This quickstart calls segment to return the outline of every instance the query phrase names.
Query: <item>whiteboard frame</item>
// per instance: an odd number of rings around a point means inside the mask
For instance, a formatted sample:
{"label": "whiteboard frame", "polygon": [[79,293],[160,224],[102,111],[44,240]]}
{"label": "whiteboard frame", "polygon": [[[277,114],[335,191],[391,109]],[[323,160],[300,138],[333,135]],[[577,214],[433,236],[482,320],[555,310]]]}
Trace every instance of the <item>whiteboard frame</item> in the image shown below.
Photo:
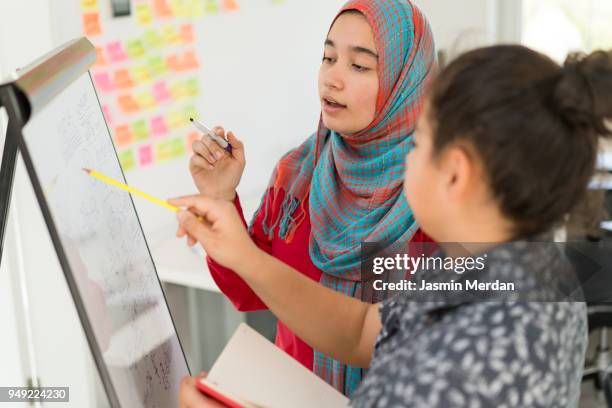
{"label": "whiteboard frame", "polygon": [[[9,122],[13,120],[11,112],[18,121],[18,127],[12,135],[18,139],[18,149],[22,156],[23,160],[52,242],[62,269],[91,352],[111,407],[121,407],[117,393],[113,385],[112,380],[85,309],[85,305],[80,293],[72,270],[54,222],[25,140],[22,133],[22,129],[31,117],[79,77],[87,74],[95,93],[99,108],[101,111],[100,101],[89,70],[96,57],[95,47],[84,37],[69,42],[59,47],[27,67],[16,81],[11,86],[22,98],[13,98],[12,106],[6,107],[9,114]],[[156,275],[156,278],[169,314],[183,357],[188,375],[192,374],[173,318],[146,238],[131,194],[130,200],[134,212]],[[119,159],[113,142],[115,157],[119,165]],[[106,122],[107,133],[110,139],[110,131]],[[121,168],[122,177],[125,181],[125,174]]]}

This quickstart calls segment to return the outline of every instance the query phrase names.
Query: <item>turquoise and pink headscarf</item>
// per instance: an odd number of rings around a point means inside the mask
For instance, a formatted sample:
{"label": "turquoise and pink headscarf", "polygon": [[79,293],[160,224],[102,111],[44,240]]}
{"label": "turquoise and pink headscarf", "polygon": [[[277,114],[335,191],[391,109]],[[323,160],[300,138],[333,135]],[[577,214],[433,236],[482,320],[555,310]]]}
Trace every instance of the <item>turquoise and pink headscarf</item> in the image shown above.
{"label": "turquoise and pink headscarf", "polygon": [[[418,228],[403,193],[404,160],[412,145],[412,137],[435,62],[432,33],[425,17],[409,0],[353,0],[344,5],[338,15],[349,10],[357,10],[365,16],[373,31],[379,56],[378,67],[379,89],[376,106],[376,117],[368,127],[355,134],[342,136],[326,128],[321,120],[317,131],[300,146],[287,153],[279,162],[272,176],[269,189],[273,203],[279,191],[285,191],[280,213],[273,219],[264,218],[264,230],[272,237],[275,233],[289,243],[298,227],[308,215],[312,226],[309,251],[313,262],[323,272],[320,283],[337,291],[359,299],[363,283],[360,267],[361,242],[407,243]],[[362,370],[345,365],[314,350],[314,371],[337,389],[350,396],[361,380]],[[309,214],[305,213],[304,204],[309,201]],[[266,210],[263,203],[258,212]]]}

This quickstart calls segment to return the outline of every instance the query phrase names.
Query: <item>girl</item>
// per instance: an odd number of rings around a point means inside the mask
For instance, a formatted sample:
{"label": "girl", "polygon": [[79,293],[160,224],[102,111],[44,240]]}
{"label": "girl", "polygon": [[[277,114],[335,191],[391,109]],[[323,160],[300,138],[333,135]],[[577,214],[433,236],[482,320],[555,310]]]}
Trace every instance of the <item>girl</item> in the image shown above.
{"label": "girl", "polygon": [[[189,207],[206,219],[203,224],[189,211],[179,213],[181,231],[202,244],[208,254],[240,275],[267,305],[291,329],[313,347],[338,360],[370,370],[352,397],[352,405],[362,407],[412,406],[425,407],[470,406],[577,407],[587,338],[585,304],[558,296],[568,264],[558,247],[530,243],[531,239],[548,230],[570,210],[585,191],[595,167],[598,135],[612,134],[605,121],[612,118],[612,52],[596,52],[586,57],[571,56],[562,68],[547,57],[521,46],[497,46],[471,51],[450,64],[434,83],[415,135],[415,148],[408,154],[404,188],[414,214],[424,231],[438,242],[485,243],[476,255],[486,257],[485,269],[465,272],[465,278],[492,281],[510,278],[521,289],[507,298],[498,292],[488,291],[484,300],[462,298],[462,290],[419,302],[408,292],[377,305],[368,304],[316,284],[256,247],[251,240],[232,204],[199,196],[171,200],[174,205]],[[180,400],[184,407],[210,406],[193,386],[193,380],[184,380]],[[427,280],[447,281],[450,275],[443,271],[427,271]],[[441,243],[445,256],[458,257],[456,249]]]}
{"label": "girl", "polygon": [[[426,20],[416,7],[407,0],[353,0],[345,5],[333,23],[327,37],[319,77],[319,88],[322,110],[318,131],[297,148],[286,154],[277,165],[268,188],[249,230],[252,239],[258,247],[302,274],[326,287],[358,299],[363,295],[359,262],[361,241],[427,241],[426,237],[419,233],[411,211],[402,195],[401,180],[403,159],[411,147],[413,130],[434,60],[432,36]],[[195,183],[203,195],[233,202],[242,218],[242,211],[235,192],[245,164],[242,143],[229,131],[228,140],[235,147],[231,156],[208,138],[193,144],[194,153],[190,166]],[[275,344],[349,397],[361,379],[362,370],[342,364],[304,342],[279,320]],[[209,269],[218,286],[240,311],[264,310],[267,306],[236,272],[219,265],[214,257],[208,257]],[[319,302],[316,297],[306,300],[311,305]],[[224,129],[216,129],[219,135],[224,136]]]}

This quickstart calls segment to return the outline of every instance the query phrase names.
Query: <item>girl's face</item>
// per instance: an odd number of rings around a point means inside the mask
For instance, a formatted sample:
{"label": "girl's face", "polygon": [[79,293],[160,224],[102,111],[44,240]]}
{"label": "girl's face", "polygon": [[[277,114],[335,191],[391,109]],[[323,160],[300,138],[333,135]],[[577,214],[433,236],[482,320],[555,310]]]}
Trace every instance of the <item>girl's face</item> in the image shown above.
{"label": "girl's face", "polygon": [[428,115],[427,103],[418,119],[417,126],[413,136],[414,148],[407,154],[404,179],[404,191],[409,204],[417,221],[425,232],[433,238],[437,238],[437,231],[440,215],[445,213],[444,204],[447,200],[443,188],[445,176],[433,158],[433,130]]}
{"label": "girl's face", "polygon": [[324,57],[319,74],[319,94],[321,102],[323,123],[327,128],[335,131],[342,135],[347,135],[359,132],[365,128],[374,120],[376,113],[376,103],[379,85],[377,72],[378,66],[378,57],[373,32],[366,19],[362,14],[349,12],[340,15],[332,26],[325,43]]}

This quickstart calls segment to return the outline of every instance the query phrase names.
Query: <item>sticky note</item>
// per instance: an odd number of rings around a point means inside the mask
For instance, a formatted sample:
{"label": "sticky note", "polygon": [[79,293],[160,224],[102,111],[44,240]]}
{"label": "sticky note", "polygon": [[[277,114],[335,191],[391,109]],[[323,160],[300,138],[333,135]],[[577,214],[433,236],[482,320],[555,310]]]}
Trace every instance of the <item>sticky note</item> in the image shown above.
{"label": "sticky note", "polygon": [[132,87],[134,84],[132,80],[131,76],[128,70],[124,68],[117,70],[114,74],[114,82],[115,86],[119,89],[126,89]]}
{"label": "sticky note", "polygon": [[97,89],[103,92],[109,92],[113,90],[114,88],[114,84],[109,75],[107,72],[102,72],[94,74],[94,82]]}
{"label": "sticky note", "polygon": [[183,70],[181,69],[182,65],[178,55],[174,54],[173,54],[166,56],[166,64],[169,69],[176,72]]}
{"label": "sticky note", "polygon": [[196,78],[192,78],[185,81],[184,85],[186,92],[187,96],[192,97],[194,97],[198,95],[199,91],[198,86],[198,82]]}
{"label": "sticky note", "polygon": [[168,6],[167,0],[154,0],[153,4],[154,14],[158,17],[172,17],[173,13],[172,9]]}
{"label": "sticky note", "polygon": [[110,60],[114,62],[118,62],[123,61],[127,59],[127,57],[124,51],[122,43],[119,41],[114,41],[106,44],[107,53]]}
{"label": "sticky note", "polygon": [[126,150],[119,152],[119,159],[121,166],[124,171],[128,171],[134,168],[135,166],[134,155],[133,150],[129,149],[130,150]]}
{"label": "sticky note", "polygon": [[180,138],[175,138],[169,141],[170,153],[171,157],[174,158],[184,156],[185,152],[185,143],[183,139],[183,138],[178,137]]}
{"label": "sticky note", "polygon": [[152,23],[153,19],[152,11],[150,5],[146,3],[140,3],[135,5],[135,9],[136,19],[139,25],[147,25]]}
{"label": "sticky note", "polygon": [[149,58],[148,61],[148,67],[151,73],[155,76],[164,75],[167,71],[167,67],[164,61],[161,56],[154,56],[156,57]]}
{"label": "sticky note", "polygon": [[83,23],[83,29],[86,36],[91,37],[100,35],[102,32],[101,26],[100,24],[99,13],[95,12],[87,13],[82,15]]}
{"label": "sticky note", "polygon": [[127,113],[132,113],[139,112],[140,108],[137,102],[132,95],[126,94],[118,97],[118,104],[122,112]]}
{"label": "sticky note", "polygon": [[137,100],[139,106],[143,109],[149,109],[157,105],[157,103],[155,99],[150,91],[144,91],[146,92],[139,93],[136,97],[136,102]]}
{"label": "sticky note", "polygon": [[167,116],[167,123],[169,128],[172,129],[177,129],[183,127],[187,125],[189,119],[184,117],[181,112],[173,111],[174,112],[170,112]]}
{"label": "sticky note", "polygon": [[98,4],[97,0],[82,0],[80,1],[81,9],[84,11],[93,11],[97,10],[98,6]]}
{"label": "sticky note", "polygon": [[164,102],[170,99],[171,99],[171,95],[169,89],[168,91],[167,83],[164,81],[160,81],[156,83],[155,83],[153,87],[153,95],[155,99],[156,99],[158,103]]}
{"label": "sticky note", "polygon": [[181,64],[182,70],[190,70],[199,68],[199,65],[195,51],[187,51],[184,55]]}
{"label": "sticky note", "polygon": [[193,26],[192,24],[183,24],[179,29],[179,33],[182,43],[185,44],[193,43],[194,41]]}
{"label": "sticky note", "polygon": [[156,161],[163,161],[168,160],[173,157],[172,156],[172,146],[168,141],[164,141],[164,142],[157,143],[155,146],[155,157]]}
{"label": "sticky note", "polygon": [[149,165],[153,163],[153,150],[152,145],[148,144],[147,145],[141,146],[138,149],[139,165],[142,166],[140,167]]}
{"label": "sticky note", "polygon": [[168,129],[166,125],[165,120],[163,116],[158,115],[156,116],[151,118],[150,126],[153,137],[159,138],[164,136],[168,133]]}
{"label": "sticky note", "polygon": [[188,97],[188,92],[186,88],[184,83],[181,81],[176,81],[171,84],[170,89],[172,97],[175,100],[180,100],[184,98]]}
{"label": "sticky note", "polygon": [[191,146],[192,146],[194,141],[202,139],[201,138],[201,136],[198,132],[193,131],[189,132],[186,138],[186,143],[192,153]]}
{"label": "sticky note", "polygon": [[150,48],[154,49],[162,47],[165,45],[162,37],[157,31],[153,30],[149,30],[143,33],[143,41],[146,48]]}
{"label": "sticky note", "polygon": [[151,81],[151,77],[149,69],[146,65],[136,65],[132,70],[132,75],[131,75],[134,81],[137,85],[140,85],[148,83]]}
{"label": "sticky note", "polygon": [[204,9],[207,14],[215,14],[219,11],[218,10],[217,0],[205,0]]}
{"label": "sticky note", "polygon": [[144,46],[142,41],[138,39],[134,39],[136,40],[129,40],[127,43],[127,53],[130,58],[137,58],[142,57],[145,53],[145,51]]}
{"label": "sticky note", "polygon": [[112,124],[112,118],[110,112],[109,106],[107,105],[103,105],[102,108],[103,114],[106,122],[110,125]]}
{"label": "sticky note", "polygon": [[187,13],[186,17],[199,17],[203,15],[203,11],[204,11],[201,0],[186,0],[186,2],[184,6],[185,12]]}
{"label": "sticky note", "polygon": [[167,45],[178,44],[180,44],[181,40],[179,33],[176,28],[175,26],[169,25],[165,26],[162,30],[162,35],[164,40]]}
{"label": "sticky note", "polygon": [[102,66],[106,65],[106,59],[104,55],[104,51],[102,47],[96,46],[96,60],[94,65],[97,66]]}
{"label": "sticky note", "polygon": [[149,132],[147,124],[145,120],[141,119],[132,123],[132,131],[134,138],[135,141],[140,141],[147,140],[149,135]]}
{"label": "sticky note", "polygon": [[133,143],[133,138],[132,133],[128,125],[122,125],[115,128],[115,135],[114,139],[117,147],[121,148]]}
{"label": "sticky note", "polygon": [[188,105],[190,106],[186,106],[183,110],[183,116],[188,119],[189,118],[199,119],[200,116],[199,113],[195,107],[196,106]]}
{"label": "sticky note", "polygon": [[237,2],[235,1],[237,0],[222,0],[222,7],[224,11],[235,11],[239,10],[239,7]]}

